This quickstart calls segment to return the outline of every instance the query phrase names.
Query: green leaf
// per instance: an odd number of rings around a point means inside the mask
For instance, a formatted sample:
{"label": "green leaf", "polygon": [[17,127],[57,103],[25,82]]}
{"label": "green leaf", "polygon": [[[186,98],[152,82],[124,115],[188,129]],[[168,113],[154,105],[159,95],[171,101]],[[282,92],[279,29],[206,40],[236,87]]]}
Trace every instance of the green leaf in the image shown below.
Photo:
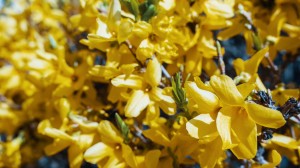
{"label": "green leaf", "polygon": [[135,17],[136,22],[138,20],[139,20],[140,15],[139,6],[139,2],[136,0],[121,0],[121,1],[127,8]]}
{"label": "green leaf", "polygon": [[118,127],[121,132],[122,136],[124,139],[124,143],[127,144],[129,143],[129,133],[130,131],[128,126],[127,125],[122,119],[117,112],[116,114],[115,112],[115,116],[116,122]]}
{"label": "green leaf", "polygon": [[155,5],[151,4],[143,14],[141,20],[148,22],[151,18],[157,14],[157,11]]}

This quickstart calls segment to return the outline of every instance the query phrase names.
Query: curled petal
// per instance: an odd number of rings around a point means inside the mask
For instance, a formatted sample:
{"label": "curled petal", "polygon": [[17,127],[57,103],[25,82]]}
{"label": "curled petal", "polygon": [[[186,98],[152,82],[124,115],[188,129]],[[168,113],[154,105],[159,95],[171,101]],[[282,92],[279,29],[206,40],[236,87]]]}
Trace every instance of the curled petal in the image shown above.
{"label": "curled petal", "polygon": [[220,99],[220,101],[226,104],[231,105],[239,105],[243,104],[244,101],[242,96],[238,90],[233,80],[229,77],[225,75],[217,75],[211,77],[210,84],[214,90],[216,94]]}
{"label": "curled petal", "polygon": [[279,111],[268,108],[257,104],[251,103],[246,103],[246,109],[251,118],[257,123],[263,126],[270,128],[278,128],[284,125],[286,122],[283,117],[281,113]]}
{"label": "curled petal", "polygon": [[187,92],[192,99],[198,104],[200,108],[197,110],[201,113],[205,113],[216,112],[219,108],[219,99],[214,93],[198,88],[195,82],[188,82],[185,87]]}

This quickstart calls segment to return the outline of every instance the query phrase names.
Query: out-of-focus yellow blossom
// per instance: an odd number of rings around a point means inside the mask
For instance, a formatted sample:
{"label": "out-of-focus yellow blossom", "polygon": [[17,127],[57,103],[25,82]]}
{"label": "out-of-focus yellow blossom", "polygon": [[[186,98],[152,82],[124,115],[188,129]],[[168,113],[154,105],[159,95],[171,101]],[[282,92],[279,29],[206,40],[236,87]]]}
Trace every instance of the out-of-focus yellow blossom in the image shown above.
{"label": "out-of-focus yellow blossom", "polygon": [[9,165],[9,166],[14,167],[19,167],[21,164],[21,157],[20,148],[24,140],[23,139],[20,134],[20,136],[18,137],[13,139],[12,141],[8,142],[1,142],[0,145],[0,151],[1,149],[0,156],[0,165],[1,167],[5,167]]}
{"label": "out-of-focus yellow blossom", "polygon": [[298,164],[299,160],[298,162],[297,156],[299,152],[299,143],[294,139],[288,136],[283,135],[279,134],[273,134],[273,138],[264,144],[266,147],[267,148],[271,148],[277,151],[278,153],[287,157],[295,164]]}
{"label": "out-of-focus yellow blossom", "polygon": [[272,90],[272,96],[275,102],[279,105],[284,105],[284,104],[288,99],[292,97],[298,99],[300,97],[300,93],[299,89],[285,89],[284,85],[280,84],[282,85],[278,85],[278,87],[276,89]]}
{"label": "out-of-focus yellow blossom", "polygon": [[[276,71],[272,63],[278,54],[286,53],[283,59],[286,64],[290,56],[294,58],[299,54],[300,21],[297,12],[300,8],[300,0],[253,1],[245,0],[193,0],[187,1],[165,0],[29,0],[17,1],[0,1],[0,48],[0,167],[35,167],[34,163],[41,164],[37,160],[44,155],[51,156],[67,153],[69,167],[81,167],[85,164],[101,167],[194,167],[230,167],[233,161],[243,164],[237,159],[242,159],[253,167],[274,167],[280,164],[281,158],[285,156],[295,164],[299,164],[298,156],[299,150],[299,131],[297,117],[299,110],[299,89],[285,89],[284,85],[279,84],[272,92],[272,96],[264,95],[267,90],[258,71],[259,65],[270,65]],[[232,61],[231,53],[222,47],[226,40],[237,35],[244,37],[247,51],[251,56],[249,60],[236,59]],[[260,147],[264,149],[268,158],[259,161]],[[176,73],[176,88],[171,77]],[[237,73],[231,72],[231,61]],[[286,119],[289,115],[294,116],[292,120]],[[49,161],[53,157],[44,157]]]}

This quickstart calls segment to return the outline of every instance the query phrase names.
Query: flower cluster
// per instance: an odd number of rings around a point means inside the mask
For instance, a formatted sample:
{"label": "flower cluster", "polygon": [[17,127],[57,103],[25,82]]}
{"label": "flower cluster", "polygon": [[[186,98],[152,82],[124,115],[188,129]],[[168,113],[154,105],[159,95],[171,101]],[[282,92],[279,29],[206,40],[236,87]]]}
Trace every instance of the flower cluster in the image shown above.
{"label": "flower cluster", "polygon": [[[86,164],[90,164],[100,167],[176,167],[233,167],[238,166],[267,168],[275,167],[285,159],[289,165],[300,165],[300,93],[295,84],[285,85],[280,76],[285,67],[300,55],[300,0],[294,0],[164,0],[20,0],[18,1],[0,1],[0,157],[0,167],[10,167],[33,166],[42,156],[52,156],[66,150],[69,167],[79,168]],[[247,58],[233,58],[224,46],[225,42],[237,36],[241,36],[245,42]],[[280,55],[282,64],[273,63]]]}

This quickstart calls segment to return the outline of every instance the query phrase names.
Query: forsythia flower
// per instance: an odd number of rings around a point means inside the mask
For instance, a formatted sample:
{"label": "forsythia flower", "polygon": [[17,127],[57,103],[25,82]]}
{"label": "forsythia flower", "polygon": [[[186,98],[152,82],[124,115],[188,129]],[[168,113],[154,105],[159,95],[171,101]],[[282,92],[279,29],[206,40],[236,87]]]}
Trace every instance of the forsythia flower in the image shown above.
{"label": "forsythia flower", "polygon": [[[255,167],[266,168],[287,165],[286,167],[299,166],[300,108],[299,82],[296,76],[293,82],[287,83],[285,73],[298,74],[300,22],[299,16],[300,1],[267,0],[121,0],[19,0],[17,1],[0,1],[0,163],[0,167],[45,167],[52,162],[59,167],[127,167],[137,168],[200,167],[206,168],[221,167]],[[64,158],[56,162],[56,157]]]}

